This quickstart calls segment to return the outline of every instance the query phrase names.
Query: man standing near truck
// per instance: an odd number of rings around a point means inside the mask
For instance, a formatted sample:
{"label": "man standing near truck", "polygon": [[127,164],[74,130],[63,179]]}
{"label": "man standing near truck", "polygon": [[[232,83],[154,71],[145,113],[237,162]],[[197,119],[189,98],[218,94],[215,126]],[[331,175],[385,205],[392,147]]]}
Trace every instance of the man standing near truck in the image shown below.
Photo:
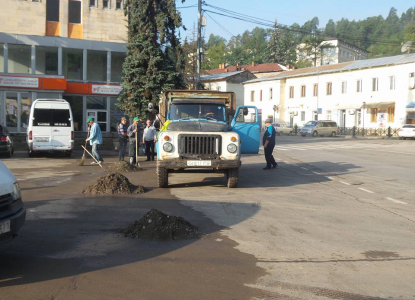
{"label": "man standing near truck", "polygon": [[138,151],[138,149],[136,149],[136,138],[139,139],[140,137],[140,128],[141,130],[139,123],[141,120],[137,117],[136,116],[133,120],[133,124],[130,125],[127,130],[127,134],[129,138],[129,148],[130,164],[134,166],[137,162],[136,161],[136,151]]}
{"label": "man standing near truck", "polygon": [[273,156],[273,150],[275,146],[275,139],[276,133],[275,129],[272,125],[272,119],[266,119],[265,122],[266,130],[263,137],[263,143],[264,151],[266,162],[267,164],[265,168],[262,169],[266,170],[269,170],[278,166]]}
{"label": "man standing near truck", "polygon": [[147,120],[146,124],[147,124],[146,128],[144,129],[143,138],[143,144],[145,144],[145,150],[147,157],[146,161],[150,161],[150,157],[153,162],[155,154],[154,150],[154,146],[157,138],[157,132],[155,128],[151,123],[151,120]]}

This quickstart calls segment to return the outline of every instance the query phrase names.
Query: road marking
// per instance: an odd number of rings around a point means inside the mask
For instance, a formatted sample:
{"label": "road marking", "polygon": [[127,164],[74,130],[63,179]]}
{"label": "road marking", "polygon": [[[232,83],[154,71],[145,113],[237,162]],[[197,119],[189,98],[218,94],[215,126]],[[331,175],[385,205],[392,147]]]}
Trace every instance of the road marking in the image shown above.
{"label": "road marking", "polygon": [[375,192],[362,188],[357,188],[360,190],[364,191],[368,193],[372,193],[372,194]]}
{"label": "road marking", "polygon": [[352,184],[342,181],[339,182],[346,185],[350,185],[349,186]]}
{"label": "road marking", "polygon": [[386,199],[395,203],[402,204],[406,204],[408,203],[398,200],[388,197],[386,197]]}
{"label": "road marking", "polygon": [[275,150],[286,151],[290,150],[288,149],[284,149],[277,147],[276,146]]}
{"label": "road marking", "polygon": [[303,168],[301,169],[308,170],[308,169],[304,167],[300,167]]}
{"label": "road marking", "polygon": [[288,161],[282,161],[285,163],[290,164]]}
{"label": "road marking", "polygon": [[332,177],[326,177],[330,180],[334,180],[334,178]]}
{"label": "road marking", "polygon": [[313,171],[311,172],[318,175],[321,175],[321,173]]}

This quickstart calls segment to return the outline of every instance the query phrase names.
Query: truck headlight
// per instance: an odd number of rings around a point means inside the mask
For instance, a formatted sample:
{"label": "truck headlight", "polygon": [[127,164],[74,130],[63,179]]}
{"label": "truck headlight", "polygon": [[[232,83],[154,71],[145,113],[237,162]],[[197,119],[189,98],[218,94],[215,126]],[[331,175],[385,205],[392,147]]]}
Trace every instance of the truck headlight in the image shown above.
{"label": "truck headlight", "polygon": [[171,152],[173,149],[173,145],[171,143],[167,142],[163,144],[163,150],[166,152]]}
{"label": "truck headlight", "polygon": [[235,153],[237,150],[237,146],[234,144],[229,144],[227,147],[228,152],[233,153]]}
{"label": "truck headlight", "polygon": [[21,198],[21,192],[18,182],[16,182],[13,184],[14,188],[12,195],[13,201],[16,201]]}

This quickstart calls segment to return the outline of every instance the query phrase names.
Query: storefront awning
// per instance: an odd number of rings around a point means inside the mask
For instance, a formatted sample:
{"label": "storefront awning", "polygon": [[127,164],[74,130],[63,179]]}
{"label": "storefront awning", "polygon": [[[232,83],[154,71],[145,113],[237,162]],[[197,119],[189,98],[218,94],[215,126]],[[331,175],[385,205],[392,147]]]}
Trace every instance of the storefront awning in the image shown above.
{"label": "storefront awning", "polygon": [[395,106],[395,102],[378,102],[376,103],[366,103],[366,104],[361,106],[361,108],[386,108],[393,107]]}

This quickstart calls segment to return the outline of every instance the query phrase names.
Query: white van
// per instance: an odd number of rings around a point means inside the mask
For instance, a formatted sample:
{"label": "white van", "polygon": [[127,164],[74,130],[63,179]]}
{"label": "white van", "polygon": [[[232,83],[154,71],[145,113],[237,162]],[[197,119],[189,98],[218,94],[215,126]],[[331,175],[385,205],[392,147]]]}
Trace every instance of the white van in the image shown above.
{"label": "white van", "polygon": [[34,153],[41,152],[63,152],[68,157],[70,156],[74,147],[74,132],[73,117],[70,105],[65,99],[38,99],[33,102],[30,112],[28,123],[27,136],[28,153],[31,157]]}

